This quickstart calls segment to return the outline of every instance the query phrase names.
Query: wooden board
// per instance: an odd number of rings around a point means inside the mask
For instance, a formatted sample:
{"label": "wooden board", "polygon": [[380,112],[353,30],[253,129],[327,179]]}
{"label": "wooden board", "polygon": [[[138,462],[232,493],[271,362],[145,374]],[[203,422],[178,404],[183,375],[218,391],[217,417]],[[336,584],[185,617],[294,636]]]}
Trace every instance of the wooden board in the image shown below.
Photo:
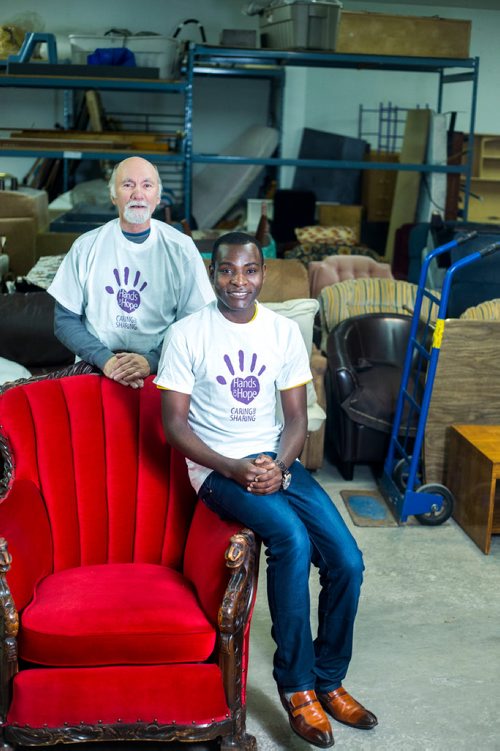
{"label": "wooden board", "polygon": [[423,452],[426,482],[446,483],[450,426],[454,424],[500,424],[500,380],[498,376],[500,369],[500,321],[484,321],[448,319],[446,323],[437,368],[426,426]]}
{"label": "wooden board", "polygon": [[4,148],[33,149],[47,150],[45,149],[86,151],[111,150],[126,150],[131,149],[139,151],[164,152],[169,150],[169,145],[165,140],[168,136],[161,134],[136,133],[104,131],[100,133],[94,132],[60,131],[26,131],[12,132],[8,138],[0,139],[0,146]]}
{"label": "wooden board", "polygon": [[365,12],[356,12],[342,11],[335,51],[339,53],[353,53],[362,54],[460,58],[468,58],[470,53],[471,22],[467,20],[449,19],[434,17],[423,17]]}
{"label": "wooden board", "polygon": [[450,430],[449,461],[446,484],[454,497],[453,518],[486,555],[490,552],[491,535],[500,531],[498,524],[498,480],[500,476],[500,427],[489,425],[453,425]]}
{"label": "wooden board", "polygon": [[[399,171],[397,175],[394,199],[392,208],[385,253],[385,260],[391,263],[394,252],[394,242],[396,231],[401,225],[414,222],[418,202],[421,179],[421,173],[413,171]],[[400,160],[401,164],[419,164],[425,161],[431,111],[427,109],[416,109],[408,111]]]}
{"label": "wooden board", "polygon": [[[394,198],[397,175],[396,171],[368,169],[362,173],[362,201],[366,214],[366,221],[371,222],[389,222]],[[399,163],[399,154],[385,151],[373,151],[365,158],[368,162]]]}

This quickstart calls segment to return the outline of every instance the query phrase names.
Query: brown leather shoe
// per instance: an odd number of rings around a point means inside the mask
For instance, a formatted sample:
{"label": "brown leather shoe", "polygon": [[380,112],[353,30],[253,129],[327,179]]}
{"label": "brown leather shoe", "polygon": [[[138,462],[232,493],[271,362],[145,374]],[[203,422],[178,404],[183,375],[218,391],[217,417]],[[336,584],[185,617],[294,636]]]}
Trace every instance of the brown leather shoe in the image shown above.
{"label": "brown leather shoe", "polygon": [[318,699],[326,711],[336,720],[349,726],[361,729],[373,729],[378,723],[376,716],[365,708],[356,700],[341,686],[337,689],[327,693],[318,693]]}
{"label": "brown leather shoe", "polygon": [[327,748],[334,745],[333,734],[330,723],[318,700],[314,690],[295,692],[288,700],[280,690],[281,701],[288,714],[291,727],[295,733],[309,743],[322,748]]}

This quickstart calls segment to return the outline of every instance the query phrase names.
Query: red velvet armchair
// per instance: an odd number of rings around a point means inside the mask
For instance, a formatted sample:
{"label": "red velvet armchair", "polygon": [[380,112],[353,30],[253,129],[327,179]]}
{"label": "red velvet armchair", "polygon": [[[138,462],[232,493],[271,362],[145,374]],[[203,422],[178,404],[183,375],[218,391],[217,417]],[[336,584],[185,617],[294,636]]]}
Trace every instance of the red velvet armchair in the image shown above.
{"label": "red velvet armchair", "polygon": [[0,714],[4,747],[107,740],[201,741],[219,739],[221,749],[255,749],[255,739],[245,731],[245,698],[249,627],[256,589],[257,547],[253,534],[236,523],[223,522],[199,501],[189,485],[184,459],[165,442],[161,424],[159,392],[149,378],[142,390],[127,389],[99,375],[82,375],[17,384],[0,395],[0,453],[4,459],[0,479]]}

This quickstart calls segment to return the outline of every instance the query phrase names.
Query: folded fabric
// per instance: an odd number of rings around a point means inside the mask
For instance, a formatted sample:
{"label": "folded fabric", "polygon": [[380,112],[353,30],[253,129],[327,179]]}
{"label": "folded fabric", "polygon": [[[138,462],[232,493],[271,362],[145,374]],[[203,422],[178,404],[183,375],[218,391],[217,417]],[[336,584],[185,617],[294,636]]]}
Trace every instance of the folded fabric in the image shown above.
{"label": "folded fabric", "polygon": [[136,65],[135,55],[131,50],[125,47],[120,47],[118,48],[98,48],[92,53],[87,56],[87,63],[90,65],[113,65],[131,67],[135,67]]}
{"label": "folded fabric", "polygon": [[29,378],[31,375],[30,371],[22,365],[16,362],[0,357],[0,385],[23,378]]}

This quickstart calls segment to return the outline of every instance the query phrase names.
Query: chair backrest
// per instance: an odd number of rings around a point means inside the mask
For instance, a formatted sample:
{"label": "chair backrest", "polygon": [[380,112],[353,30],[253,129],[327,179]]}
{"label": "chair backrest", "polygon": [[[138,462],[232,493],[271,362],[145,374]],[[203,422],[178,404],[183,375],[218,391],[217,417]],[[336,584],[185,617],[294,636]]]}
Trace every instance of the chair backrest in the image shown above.
{"label": "chair backrest", "polygon": [[500,321],[500,299],[496,298],[496,299],[489,300],[472,307],[468,308],[460,315],[460,319],[467,320],[477,320]]}
{"label": "chair backrest", "polygon": [[329,340],[329,349],[332,345],[334,350],[339,350],[347,353],[351,362],[360,367],[362,361],[389,362],[402,366],[405,356],[412,319],[409,315],[374,313],[349,318],[344,320],[336,327]]}
{"label": "chair backrest", "polygon": [[[418,289],[417,285],[401,280],[381,278],[363,278],[343,281],[326,287],[322,290],[319,297],[321,326],[321,350],[326,351],[328,335],[340,322],[348,318],[369,313],[397,313],[405,315],[412,315]],[[438,311],[438,306],[430,302],[428,298],[424,298],[421,311],[421,318],[435,322]]]}
{"label": "chair backrest", "polygon": [[99,375],[82,375],[28,383],[9,389],[0,398],[0,431],[10,447],[14,466],[11,485],[21,480],[29,481],[40,490],[52,534],[54,571],[81,565],[122,562],[160,563],[181,569],[186,536],[197,499],[189,483],[184,458],[166,443],[162,430],[160,393],[149,377],[143,389],[130,389]]}
{"label": "chair backrest", "polygon": [[317,298],[325,286],[350,279],[367,278],[393,278],[390,265],[386,263],[381,263],[368,256],[354,255],[334,255],[325,257],[322,261],[311,261],[308,265],[310,292],[311,297]]}

